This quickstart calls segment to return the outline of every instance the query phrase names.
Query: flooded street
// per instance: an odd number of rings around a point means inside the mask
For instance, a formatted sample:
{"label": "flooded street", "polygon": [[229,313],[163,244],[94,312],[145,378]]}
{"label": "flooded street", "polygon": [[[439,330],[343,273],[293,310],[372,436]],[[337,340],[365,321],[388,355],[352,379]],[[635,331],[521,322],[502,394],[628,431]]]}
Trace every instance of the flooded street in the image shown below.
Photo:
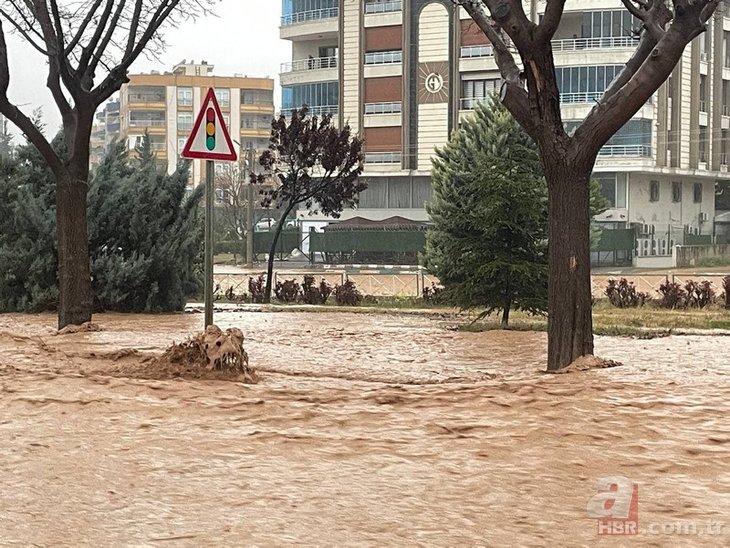
{"label": "flooded street", "polygon": [[[437,316],[283,312],[228,312],[215,315],[218,326],[240,328],[246,336],[245,347],[262,380],[256,385],[219,381],[155,380],[108,375],[117,366],[110,352],[127,349],[156,353],[202,329],[202,314],[153,316],[99,315],[94,318],[104,331],[54,337],[55,316],[0,315],[0,544],[215,546],[225,544],[413,545],[576,546],[589,545],[730,546],[730,338],[686,336],[645,340],[597,338],[597,354],[624,362],[623,367],[562,375],[544,375],[545,334],[511,332],[463,333],[447,330],[448,320]],[[623,475],[639,483],[639,538],[598,537],[597,520],[585,511],[597,477]],[[694,523],[686,535],[675,534],[671,527]]]}

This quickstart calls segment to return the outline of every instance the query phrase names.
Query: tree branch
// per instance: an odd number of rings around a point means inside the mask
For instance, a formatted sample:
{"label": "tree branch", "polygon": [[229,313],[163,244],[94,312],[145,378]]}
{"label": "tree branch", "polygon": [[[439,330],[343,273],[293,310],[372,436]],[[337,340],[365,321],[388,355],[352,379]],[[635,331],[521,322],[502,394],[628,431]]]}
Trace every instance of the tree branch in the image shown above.
{"label": "tree branch", "polygon": [[587,154],[595,153],[642,107],[671,74],[682,55],[687,44],[694,38],[705,30],[704,11],[709,4],[717,5],[716,0],[675,0],[675,12],[670,25],[651,53],[625,83],[620,87],[615,87],[610,94],[604,94],[600,101],[596,104],[572,137],[572,145],[583,148]]}
{"label": "tree branch", "polygon": [[565,4],[565,0],[547,0],[544,16],[537,29],[536,42],[545,44],[550,41],[553,37],[559,26],[563,13]]}
{"label": "tree branch", "polygon": [[35,146],[46,161],[54,175],[62,174],[64,170],[63,163],[55,152],[38,127],[23,113],[14,105],[10,103],[7,95],[10,79],[7,48],[2,21],[0,21],[0,112],[18,127],[27,137],[30,142]]}

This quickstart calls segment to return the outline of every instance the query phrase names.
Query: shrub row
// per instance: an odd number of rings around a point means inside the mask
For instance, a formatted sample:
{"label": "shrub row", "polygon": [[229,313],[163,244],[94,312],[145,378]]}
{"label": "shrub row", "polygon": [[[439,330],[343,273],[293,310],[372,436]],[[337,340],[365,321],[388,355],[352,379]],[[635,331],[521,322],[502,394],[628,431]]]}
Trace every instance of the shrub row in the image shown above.
{"label": "shrub row", "polygon": [[[313,275],[305,275],[301,285],[294,280],[286,280],[277,282],[273,290],[275,298],[280,302],[289,304],[296,303],[315,305],[324,305],[331,295],[335,297],[335,302],[339,305],[356,306],[362,302],[363,296],[357,288],[355,283],[349,280],[340,285],[338,284],[333,287],[323,279],[317,285]],[[248,285],[248,299],[253,303],[263,303],[264,299],[266,280],[264,274],[254,278],[249,276]],[[226,291],[226,297],[230,300],[237,300],[232,287]]]}
{"label": "shrub row", "polygon": [[[673,309],[695,308],[700,309],[704,308],[718,300],[714,290],[710,282],[689,280],[683,285],[677,282],[667,280],[659,286],[659,298],[655,302],[660,308]],[[619,308],[640,307],[652,298],[646,293],[637,291],[633,283],[622,277],[619,281],[612,279],[608,281],[605,293],[612,305]],[[724,294],[720,297],[725,307],[730,309],[730,275],[723,279]]]}

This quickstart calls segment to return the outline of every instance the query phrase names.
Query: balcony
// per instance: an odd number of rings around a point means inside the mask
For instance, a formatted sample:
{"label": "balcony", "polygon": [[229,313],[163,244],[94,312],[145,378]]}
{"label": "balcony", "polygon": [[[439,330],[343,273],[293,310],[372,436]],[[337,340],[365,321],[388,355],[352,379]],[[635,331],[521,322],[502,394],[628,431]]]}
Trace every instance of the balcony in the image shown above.
{"label": "balcony", "polygon": [[606,145],[599,151],[599,157],[651,157],[652,154],[650,145]]}
{"label": "balcony", "polygon": [[281,64],[281,73],[286,73],[304,71],[337,68],[338,64],[338,57],[320,57],[318,58],[311,58],[298,60]]}
{"label": "balcony", "polygon": [[283,39],[296,40],[307,40],[327,38],[336,38],[339,27],[339,7],[327,8],[298,12],[287,14],[281,17],[280,37]]}
{"label": "balcony", "polygon": [[365,14],[374,14],[394,12],[402,11],[402,0],[385,1],[381,0],[366,0],[365,7]]}
{"label": "balcony", "polygon": [[364,114],[367,115],[398,114],[402,112],[402,102],[382,102],[378,103],[366,103],[364,106]]}
{"label": "balcony", "polygon": [[485,102],[487,99],[487,97],[468,97],[466,98],[461,98],[460,103],[460,110],[467,110],[467,111],[475,109],[477,104]]}
{"label": "balcony", "polygon": [[302,59],[281,64],[281,85],[286,86],[325,81],[333,81],[338,79],[338,57],[325,57]]}
{"label": "balcony", "polygon": [[[339,112],[339,105],[322,105],[314,106],[308,105],[308,114],[315,116],[321,116],[325,114],[330,114],[335,117]],[[299,107],[283,107],[281,111],[279,111],[278,116],[282,115],[286,117],[290,115],[291,111]]]}
{"label": "balcony", "polygon": [[385,152],[369,153],[365,153],[365,163],[372,164],[400,164],[402,155],[400,151],[394,152]]}
{"label": "balcony", "polygon": [[494,51],[492,45],[474,45],[472,46],[465,46],[461,47],[460,52],[460,56],[463,60],[463,58],[473,58],[494,57]]}
{"label": "balcony", "polygon": [[129,128],[164,128],[166,124],[166,120],[163,118],[130,118],[129,123]]}
{"label": "balcony", "polygon": [[128,104],[160,104],[164,105],[166,101],[166,92],[164,87],[154,87],[136,86],[127,88],[126,96]]}
{"label": "balcony", "polygon": [[589,38],[577,38],[553,40],[551,43],[553,52],[580,51],[590,49],[617,48],[627,48],[634,49],[638,44],[639,40],[635,37],[623,36],[615,37]]}
{"label": "balcony", "polygon": [[393,64],[402,63],[402,50],[391,50],[393,51],[374,52],[365,54],[365,65],[372,65]]}

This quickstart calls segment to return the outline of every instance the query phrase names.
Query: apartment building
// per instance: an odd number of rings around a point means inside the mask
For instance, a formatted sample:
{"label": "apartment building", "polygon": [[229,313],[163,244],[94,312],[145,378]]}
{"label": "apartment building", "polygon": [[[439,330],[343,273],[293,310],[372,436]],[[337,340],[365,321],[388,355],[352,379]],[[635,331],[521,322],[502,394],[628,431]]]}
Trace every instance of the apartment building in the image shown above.
{"label": "apartment building", "polygon": [[[173,67],[172,72],[130,75],[130,82],[122,87],[120,94],[121,136],[127,140],[130,151],[140,143],[145,132],[149,133],[151,144],[159,161],[166,164],[169,172],[174,171],[208,88],[213,87],[234,144],[242,149],[264,150],[268,145],[274,108],[273,96],[274,80],[270,78],[252,78],[245,76],[218,76],[213,74],[215,66],[204,61],[199,63],[183,61]],[[191,172],[191,186],[197,185],[204,177],[205,169],[203,160],[194,160]]]}
{"label": "apartment building", "polygon": [[[430,170],[434,147],[444,146],[451,131],[492,91],[500,89],[501,81],[489,41],[467,14],[450,0],[283,0],[280,36],[292,43],[292,61],[281,66],[282,104],[284,110],[307,103],[315,113],[332,112],[340,124],[347,123],[365,137],[367,190],[362,194],[358,212],[346,212],[344,217],[358,215],[378,220],[395,215],[417,220],[427,220],[424,204],[431,196]],[[669,81],[603,148],[594,171],[612,207],[595,220],[607,227],[635,226],[639,235],[637,255],[650,257],[670,254],[672,246],[696,235],[714,235],[714,181],[728,178],[730,116],[730,21],[722,5],[706,32],[691,43]],[[637,41],[633,31],[637,25],[620,0],[568,0],[563,19],[553,44],[566,128],[576,127],[634,51]],[[538,19],[545,8],[545,1],[526,2],[526,12]]]}
{"label": "apartment building", "polygon": [[95,169],[109,150],[112,143],[119,138],[121,129],[119,116],[120,112],[120,104],[118,99],[112,99],[102,106],[102,108],[97,112],[92,130],[90,145],[90,168]]}

